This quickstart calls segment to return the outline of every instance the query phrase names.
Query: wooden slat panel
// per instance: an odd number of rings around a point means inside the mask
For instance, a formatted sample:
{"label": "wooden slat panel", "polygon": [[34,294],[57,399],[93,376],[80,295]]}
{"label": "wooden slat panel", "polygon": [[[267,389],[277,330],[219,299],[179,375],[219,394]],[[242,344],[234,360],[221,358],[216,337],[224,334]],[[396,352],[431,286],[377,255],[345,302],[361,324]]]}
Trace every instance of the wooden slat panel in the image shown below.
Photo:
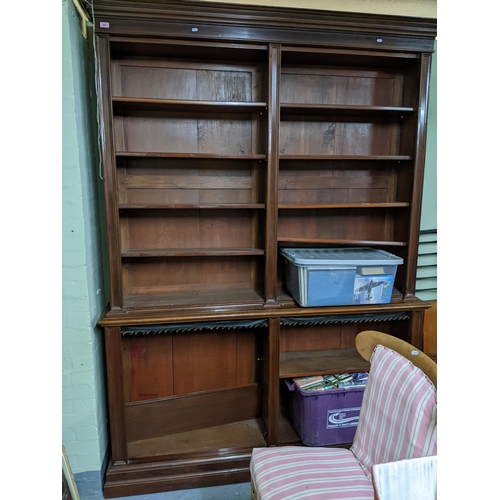
{"label": "wooden slat panel", "polygon": [[340,325],[341,349],[350,349],[355,348],[355,339],[358,333],[363,330],[367,328],[366,323],[358,324],[360,323],[350,324],[349,323]]}
{"label": "wooden slat panel", "polygon": [[308,173],[302,176],[294,175],[287,175],[286,171],[280,171],[279,190],[292,189],[308,189],[319,188],[326,189],[330,188],[345,189],[351,188],[355,189],[378,188],[387,188],[388,181],[386,176],[372,174],[363,176],[328,176],[324,174],[320,176],[315,175],[312,173]]}
{"label": "wooden slat panel", "polygon": [[[285,191],[280,192],[280,209],[301,208],[333,208],[337,209],[346,208],[385,208],[408,207],[410,203],[404,202],[390,202],[387,190],[340,190],[307,190]],[[370,203],[370,207],[366,206]],[[391,230],[389,234],[393,234]]]}
{"label": "wooden slat panel", "polygon": [[326,325],[288,326],[284,325],[281,327],[280,342],[280,352],[288,352],[314,350],[329,349],[337,349],[341,347],[341,329],[340,325],[333,325]]}
{"label": "wooden slat panel", "polygon": [[211,331],[209,332],[195,332],[183,334],[174,334],[173,342],[174,356],[173,368],[174,380],[174,394],[180,394],[202,391],[225,387],[233,387],[237,385],[236,377],[237,365],[236,336],[238,332],[230,331]]}
{"label": "wooden slat panel", "polygon": [[[400,70],[379,68],[372,65],[372,69],[364,67],[360,65],[356,67],[342,67],[342,65],[328,65],[326,55],[322,53],[322,57],[324,65],[308,65],[302,66],[295,64],[287,64],[282,66],[282,75],[290,78],[310,75],[314,75],[332,79],[333,82],[336,79],[359,79],[392,80],[400,74]],[[286,47],[282,49],[285,60],[290,48]],[[302,51],[302,49],[292,48],[291,51]],[[308,49],[302,52],[302,58],[307,53]],[[287,85],[285,84],[282,79],[282,85]]]}
{"label": "wooden slat panel", "polygon": [[390,195],[387,189],[348,189],[348,203],[378,203],[389,202],[394,199]]}
{"label": "wooden slat panel", "polygon": [[200,244],[199,239],[199,219],[197,216],[197,211],[171,212],[176,216],[172,218],[166,217],[164,213],[156,213],[149,211],[139,212],[141,213],[134,213],[132,217],[122,218],[120,222],[121,234],[121,241],[122,249],[159,249],[163,248],[167,249],[172,248],[198,248]]}
{"label": "wooden slat panel", "polygon": [[[219,283],[226,291],[232,287],[236,289],[241,288],[252,288],[252,257],[211,257],[205,259],[201,258],[186,258],[178,257],[170,259],[151,258],[143,261],[137,260],[129,260],[123,265],[125,274],[129,277],[125,291],[127,296],[137,293],[161,293],[186,291],[197,292],[206,291],[210,289],[216,291]],[[260,281],[260,272],[255,278],[255,284]]]}
{"label": "wooden slat panel", "polygon": [[248,331],[237,331],[236,334],[236,385],[249,385],[259,382],[260,376],[258,357],[262,357],[261,350],[262,348],[261,343],[260,332]]}
{"label": "wooden slat panel", "polygon": [[117,172],[117,177],[119,184],[119,202],[123,204],[193,204],[240,203],[261,202],[263,198],[261,191],[255,181],[261,166],[256,162],[229,160],[228,161],[156,158],[121,158]]}
{"label": "wooden slat panel", "polygon": [[349,196],[349,189],[321,189],[295,189],[279,190],[279,204],[304,204],[327,203],[347,203]]}
{"label": "wooden slat panel", "polygon": [[[252,123],[248,115],[234,114],[216,114],[211,120],[208,114],[203,116],[189,113],[168,113],[167,117],[162,112],[146,111],[130,111],[123,118],[124,144],[116,147],[118,151],[143,152],[196,153],[238,155],[255,153],[252,147]],[[119,136],[114,135],[118,145]]]}
{"label": "wooden slat panel", "polygon": [[361,209],[350,213],[344,210],[329,211],[323,210],[303,210],[281,211],[278,226],[278,238],[285,238],[334,239],[366,240],[383,241],[386,237],[386,219],[394,216],[382,210],[375,213],[368,210]]}
{"label": "wooden slat panel", "polygon": [[289,103],[331,104],[350,105],[394,106],[400,104],[392,98],[394,83],[392,78],[379,78],[363,76],[363,72],[352,70],[343,76],[324,75],[329,71],[321,69],[308,70],[308,74],[295,74],[289,73],[282,74],[281,85],[282,103]]}
{"label": "wooden slat panel", "polygon": [[389,122],[383,123],[344,122],[303,120],[299,117],[293,121],[280,121],[280,155],[298,155],[302,154],[321,155],[394,155],[399,154],[394,145],[394,138],[398,133],[397,124]]}
{"label": "wooden slat panel", "polygon": [[252,223],[256,214],[242,210],[234,211],[236,210],[212,211],[207,210],[200,213],[199,230],[199,240],[202,248],[247,247],[253,247],[255,243],[253,239],[253,228]]}
{"label": "wooden slat panel", "polygon": [[236,204],[257,203],[261,202],[257,199],[257,194],[253,195],[254,191],[254,186],[249,189],[245,189],[241,184],[242,179],[240,176],[238,185],[236,188],[232,188],[228,190],[220,190],[216,189],[204,190],[199,191],[199,200],[200,204],[228,204],[232,203]]}
{"label": "wooden slat panel", "polygon": [[149,67],[143,66],[132,66],[123,61],[121,67],[122,95],[132,97],[156,98],[161,99],[197,99],[196,90],[196,70],[192,68],[178,69],[180,68],[164,68],[154,67],[151,62]]}
{"label": "wooden slat panel", "polygon": [[254,214],[246,210],[200,210],[194,209],[187,211],[170,210],[167,217],[164,211],[153,211],[143,210],[139,212],[134,212],[129,218],[122,217],[121,222],[122,249],[151,249],[200,248],[248,248],[253,246],[252,235],[252,221]]}
{"label": "wooden slat panel", "polygon": [[[282,353],[290,352],[315,351],[337,349],[351,349],[355,347],[355,338],[359,332],[367,329],[367,323],[346,323],[342,324],[318,325],[292,326],[282,326],[281,331],[280,348]],[[391,332],[391,322],[376,322],[374,327],[379,331],[387,333]]]}
{"label": "wooden slat panel", "polygon": [[392,333],[392,327],[397,324],[393,322],[378,322],[366,323],[342,324],[341,327],[341,348],[344,349],[355,348],[355,339],[358,333],[369,328],[372,328],[378,331],[390,334]]}
{"label": "wooden slat panel", "polygon": [[[183,114],[175,113],[170,114],[168,118],[164,117],[161,113],[150,112],[136,113],[130,112],[127,116],[123,118],[123,123],[125,139],[123,151],[140,152],[198,152],[197,129],[197,119],[194,117],[189,117]],[[117,150],[123,150],[117,147]]]}
{"label": "wooden slat panel", "polygon": [[233,154],[255,154],[261,152],[252,146],[252,128],[259,122],[249,121],[246,116],[222,114],[215,119],[198,119],[198,148],[197,152],[202,153]]}
{"label": "wooden slat panel", "polygon": [[140,401],[165,397],[173,395],[172,349],[172,337],[169,333],[156,336],[141,336],[128,338],[123,340],[123,344],[128,344],[127,348],[130,358],[130,397],[129,401]]}
{"label": "wooden slat panel", "polygon": [[197,98],[201,100],[228,101],[252,101],[252,74],[249,72],[237,72],[217,71],[199,70],[197,73]]}
{"label": "wooden slat panel", "polygon": [[357,163],[350,165],[340,162],[310,162],[282,161],[280,170],[279,189],[279,204],[335,203],[377,203],[398,201],[394,187],[394,180],[397,176],[397,170],[387,165],[376,164],[370,165]]}
{"label": "wooden slat panel", "polygon": [[[260,79],[254,76],[258,72],[258,68],[251,65],[208,64],[176,61],[158,60],[139,61],[123,59],[120,63],[122,92],[123,96],[165,99],[223,101],[231,102],[259,100],[261,93]],[[257,82],[253,89],[252,82]]]}
{"label": "wooden slat panel", "polygon": [[125,183],[125,179],[126,173],[124,169],[118,168],[116,170],[116,177],[118,205],[128,202],[128,194],[127,189]]}
{"label": "wooden slat panel", "polygon": [[115,60],[111,60],[110,63],[110,90],[112,96],[122,96],[121,81],[121,70],[119,61]]}
{"label": "wooden slat panel", "polygon": [[251,177],[242,175],[234,176],[225,176],[191,175],[189,172],[182,175],[149,175],[145,176],[133,175],[127,175],[125,179],[125,185],[127,189],[134,189],[138,188],[147,189],[181,189],[185,190],[194,189],[220,189],[251,188]]}
{"label": "wooden slat panel", "polygon": [[125,420],[127,441],[130,442],[215,426],[256,418],[259,414],[261,390],[258,385],[234,389],[213,391],[200,394],[180,396],[162,400],[130,404],[125,407]]}

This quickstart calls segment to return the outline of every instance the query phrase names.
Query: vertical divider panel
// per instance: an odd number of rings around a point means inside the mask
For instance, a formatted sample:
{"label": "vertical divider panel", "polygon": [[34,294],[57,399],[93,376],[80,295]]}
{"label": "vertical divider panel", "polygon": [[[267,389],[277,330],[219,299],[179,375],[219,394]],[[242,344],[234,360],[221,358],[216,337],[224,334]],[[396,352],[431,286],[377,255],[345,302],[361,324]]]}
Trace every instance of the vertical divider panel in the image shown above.
{"label": "vertical divider panel", "polygon": [[279,395],[279,350],[280,318],[269,318],[268,336],[264,351],[262,370],[262,378],[264,386],[263,391],[262,418],[265,427],[267,431],[266,441],[268,446],[276,445],[278,441]]}
{"label": "vertical divider panel", "polygon": [[411,312],[409,329],[408,333],[408,337],[407,341],[418,349],[423,350],[423,330],[425,310],[416,310]]}
{"label": "vertical divider panel", "polygon": [[[406,296],[413,296],[415,292],[415,288],[418,254],[420,220],[421,216],[423,183],[425,156],[427,122],[426,118],[428,109],[430,84],[430,74],[431,54],[422,54],[421,59],[419,77],[418,104],[418,110],[417,127],[415,140],[413,189],[411,203],[411,211],[409,225],[412,230],[409,235],[407,259],[407,267],[405,287],[403,294]],[[412,344],[422,350],[421,342],[420,345]]]}
{"label": "vertical divider panel", "polygon": [[279,123],[280,119],[279,106],[279,84],[281,64],[281,46],[276,44],[269,44],[268,92],[268,119],[267,142],[266,224],[266,239],[265,246],[266,254],[265,277],[265,307],[278,307],[277,298],[277,257],[278,253],[277,242],[278,203],[279,135]]}
{"label": "vertical divider panel", "polygon": [[112,98],[110,88],[110,56],[109,37],[105,35],[97,35],[98,67],[98,87],[100,107],[100,128],[106,207],[106,213],[108,228],[108,250],[110,285],[110,309],[123,309],[122,276],[120,246],[119,235],[120,235],[118,210],[117,189],[113,132],[113,119]]}
{"label": "vertical divider panel", "polygon": [[128,457],[126,443],[127,438],[126,436],[124,410],[123,372],[122,353],[122,337],[120,327],[105,327],[105,342],[106,362],[108,393],[108,403],[110,424],[111,452],[111,463],[115,465],[123,465],[127,463]]}

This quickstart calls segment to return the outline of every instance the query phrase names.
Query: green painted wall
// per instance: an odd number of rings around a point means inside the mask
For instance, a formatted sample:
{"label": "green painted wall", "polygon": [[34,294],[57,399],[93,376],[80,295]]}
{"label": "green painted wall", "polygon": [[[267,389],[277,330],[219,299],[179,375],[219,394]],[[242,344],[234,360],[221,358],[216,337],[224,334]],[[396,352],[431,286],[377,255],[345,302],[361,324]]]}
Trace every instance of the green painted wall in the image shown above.
{"label": "green painted wall", "polygon": [[435,42],[435,51],[432,57],[428,117],[423,195],[421,221],[421,231],[417,271],[416,296],[423,300],[437,300],[437,232],[437,177],[437,42]]}
{"label": "green painted wall", "polygon": [[423,198],[423,202],[421,220],[421,230],[437,229],[437,41],[435,44],[435,51],[432,57],[428,117],[425,166]]}
{"label": "green painted wall", "polygon": [[92,62],[89,58],[89,45],[81,33],[78,19],[72,0],[63,0],[62,5],[62,228],[63,235],[62,254],[62,439],[74,473],[91,470],[100,470],[105,454],[108,440],[106,417],[106,404],[103,338],[96,324],[105,305],[101,248],[97,177],[97,159],[95,155],[95,114],[90,104],[94,97],[90,76],[93,72]]}

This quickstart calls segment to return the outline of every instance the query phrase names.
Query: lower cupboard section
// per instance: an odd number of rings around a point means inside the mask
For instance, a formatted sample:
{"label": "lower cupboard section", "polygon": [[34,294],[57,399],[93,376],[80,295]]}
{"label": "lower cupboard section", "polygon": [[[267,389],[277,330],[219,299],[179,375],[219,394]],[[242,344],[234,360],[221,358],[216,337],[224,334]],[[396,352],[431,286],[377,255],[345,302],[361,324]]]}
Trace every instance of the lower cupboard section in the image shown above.
{"label": "lower cupboard section", "polygon": [[[267,330],[260,326],[249,328],[232,328],[219,322],[211,324],[180,325],[172,331],[166,329],[159,333],[144,335],[138,334],[122,337],[122,354],[124,401],[128,403],[180,396],[184,396],[187,401],[198,398],[195,394],[218,389],[231,389],[237,387],[244,387],[259,383],[260,372],[258,364]],[[171,399],[153,403],[150,408],[158,406],[168,410],[176,404]],[[147,413],[155,410],[143,410]],[[204,409],[200,405],[199,412]]]}
{"label": "lower cupboard section", "polygon": [[147,459],[151,460],[209,453],[218,456],[223,449],[251,450],[254,446],[266,446],[264,426],[261,419],[263,395],[261,368],[264,346],[267,335],[266,321],[250,321],[248,327],[241,322],[235,325],[224,322],[166,325],[136,330],[123,328],[120,340],[123,392],[123,419],[126,456],[129,463]]}
{"label": "lower cupboard section", "polygon": [[[421,328],[425,305],[403,311],[397,303],[357,310],[337,308],[338,314],[332,314],[329,308],[317,309],[323,316],[309,316],[310,311],[300,309],[301,315],[255,315],[249,318],[197,321],[137,326],[106,327],[106,342],[112,455],[106,474],[104,493],[106,498],[249,481],[249,463],[253,447],[302,445],[289,410],[290,394],[284,383],[285,379],[319,374],[369,370],[369,364],[361,358],[355,347],[356,334],[364,330],[375,329],[409,341]],[[283,312],[298,313],[295,308],[284,308]],[[345,448],[351,443],[338,443]]]}
{"label": "lower cupboard section", "polygon": [[129,459],[139,459],[145,457],[156,457],[230,448],[265,446],[264,434],[260,419],[260,404],[262,397],[262,389],[258,384],[244,387],[211,391],[137,403],[128,403],[125,408],[125,426]]}

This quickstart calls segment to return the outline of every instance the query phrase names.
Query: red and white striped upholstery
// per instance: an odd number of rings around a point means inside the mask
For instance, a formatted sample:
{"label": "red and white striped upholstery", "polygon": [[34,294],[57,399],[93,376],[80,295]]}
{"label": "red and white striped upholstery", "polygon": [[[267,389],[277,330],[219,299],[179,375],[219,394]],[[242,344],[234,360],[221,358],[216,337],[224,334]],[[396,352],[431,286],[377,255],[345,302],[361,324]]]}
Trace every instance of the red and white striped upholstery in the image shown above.
{"label": "red and white striped upholstery", "polygon": [[255,448],[252,453],[250,472],[257,500],[301,500],[305,499],[326,500],[374,500],[371,471],[374,464],[432,455],[436,455],[436,389],[424,373],[405,358],[388,348],[378,345],[372,353],[370,374],[363,398],[358,427],[351,449],[291,446],[271,448]]}
{"label": "red and white striped upholstery", "polygon": [[366,476],[353,454],[347,449],[323,448],[319,447],[309,448],[296,446],[271,448],[258,448],[253,450],[250,468],[258,500],[306,499],[329,500],[333,498],[364,500],[373,500],[374,496],[372,483]]}
{"label": "red and white striped upholstery", "polygon": [[357,431],[351,449],[370,480],[373,464],[392,462],[400,460],[435,455],[437,451],[436,433],[437,429],[437,410],[436,391],[434,386],[422,371],[405,358],[390,349],[379,345],[374,350],[371,358],[370,381],[365,390]]}

